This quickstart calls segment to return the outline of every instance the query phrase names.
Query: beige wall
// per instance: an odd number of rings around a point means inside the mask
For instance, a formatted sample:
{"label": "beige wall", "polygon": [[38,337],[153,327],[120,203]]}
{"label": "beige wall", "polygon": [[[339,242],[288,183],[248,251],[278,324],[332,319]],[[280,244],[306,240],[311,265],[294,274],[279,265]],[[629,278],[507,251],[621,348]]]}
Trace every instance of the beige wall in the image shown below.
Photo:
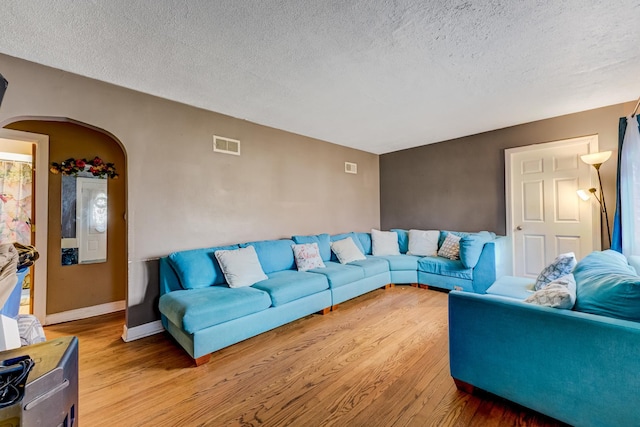
{"label": "beige wall", "polygon": [[[394,227],[431,229],[474,230],[490,230],[500,234],[506,234],[505,181],[505,149],[578,137],[597,134],[600,151],[613,150],[612,158],[600,167],[611,224],[615,210],[615,190],[619,118],[630,114],[635,104],[630,102],[520,125],[448,141],[382,155],[380,159],[381,201],[381,227],[386,228]],[[603,242],[607,242],[606,227],[603,227]]]}
{"label": "beige wall", "polygon": [[0,152],[16,153],[17,154],[32,155],[32,143],[25,142],[21,141],[17,141],[0,138]]}
{"label": "beige wall", "polygon": [[[157,319],[157,258],[177,250],[253,240],[286,237],[295,234],[327,232],[362,231],[379,226],[380,218],[378,156],[176,103],[6,56],[0,54],[0,70],[10,83],[0,111],[0,124],[11,122],[20,116],[67,117],[111,132],[123,145],[127,156],[128,238],[128,327],[137,326]],[[212,138],[214,134],[242,140],[242,157],[212,152]],[[358,162],[358,175],[344,174],[344,161]]]}

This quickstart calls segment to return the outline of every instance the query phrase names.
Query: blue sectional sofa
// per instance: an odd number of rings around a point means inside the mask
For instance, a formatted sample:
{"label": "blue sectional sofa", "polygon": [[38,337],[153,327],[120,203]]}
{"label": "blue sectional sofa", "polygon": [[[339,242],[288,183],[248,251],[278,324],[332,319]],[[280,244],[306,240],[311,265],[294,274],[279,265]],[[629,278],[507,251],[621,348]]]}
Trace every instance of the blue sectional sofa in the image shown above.
{"label": "blue sectional sofa", "polygon": [[633,264],[640,268],[638,260],[628,260],[614,251],[593,252],[579,262],[573,271],[577,289],[577,297],[574,309],[559,309],[522,302],[531,292],[533,280],[520,278],[504,278],[483,295],[453,291],[449,295],[449,331],[451,375],[460,389],[471,392],[476,388],[484,390],[572,425],[581,426],[640,426],[640,407],[635,403],[640,396],[640,361],[640,279]]}
{"label": "blue sectional sofa", "polygon": [[[506,274],[508,239],[501,237],[478,243],[478,263],[472,268],[465,268],[460,261],[443,260],[438,257],[422,257],[407,255],[405,245],[400,244],[401,255],[372,256],[371,233],[347,233],[336,235],[294,236],[290,239],[271,240],[176,252],[160,259],[160,295],[159,307],[164,327],[199,365],[209,359],[212,352],[305,316],[318,312],[326,313],[340,303],[376,289],[392,284],[418,284],[447,289],[459,289],[482,293],[499,276]],[[231,250],[252,245],[267,278],[248,287],[229,288],[214,253],[218,250]],[[325,268],[297,271],[292,248],[292,244],[317,243]],[[366,259],[343,264],[338,262],[330,247],[331,242],[351,238]],[[399,243],[406,238],[404,230],[397,230]]]}

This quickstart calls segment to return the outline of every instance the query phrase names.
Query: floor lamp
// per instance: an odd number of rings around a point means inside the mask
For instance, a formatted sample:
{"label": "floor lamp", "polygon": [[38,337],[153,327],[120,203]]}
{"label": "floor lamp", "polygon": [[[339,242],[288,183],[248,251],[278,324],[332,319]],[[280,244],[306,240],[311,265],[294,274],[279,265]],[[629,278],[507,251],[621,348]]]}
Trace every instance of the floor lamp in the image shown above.
{"label": "floor lamp", "polygon": [[[607,229],[609,241],[609,247],[611,244],[611,235],[609,222],[605,199],[601,179],[600,171],[600,166],[610,158],[612,153],[610,150],[601,152],[583,155],[581,156],[581,160],[585,163],[593,166],[596,170],[598,178],[600,193],[600,199],[596,194],[596,188],[591,188],[588,190],[596,199],[599,203],[601,208],[601,214],[604,213]],[[584,195],[580,195],[584,200]]]}

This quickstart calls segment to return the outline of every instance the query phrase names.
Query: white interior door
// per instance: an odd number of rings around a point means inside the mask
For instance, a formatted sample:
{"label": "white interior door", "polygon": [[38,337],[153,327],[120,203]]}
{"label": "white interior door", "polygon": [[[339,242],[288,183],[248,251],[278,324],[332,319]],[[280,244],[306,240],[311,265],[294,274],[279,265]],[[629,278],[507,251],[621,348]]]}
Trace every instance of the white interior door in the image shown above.
{"label": "white interior door", "polygon": [[77,196],[76,201],[77,205],[76,212],[76,232],[78,248],[78,263],[86,263],[105,262],[107,257],[107,179],[86,178],[78,177],[76,181]]}
{"label": "white interior door", "polygon": [[591,187],[592,177],[591,167],[580,160],[580,155],[597,152],[597,135],[507,150],[505,154],[507,193],[507,229],[512,238],[514,270],[515,276],[534,277],[560,253],[573,252],[579,260],[599,246],[600,238],[599,228],[600,220],[594,201],[584,202],[576,195],[578,189]]}

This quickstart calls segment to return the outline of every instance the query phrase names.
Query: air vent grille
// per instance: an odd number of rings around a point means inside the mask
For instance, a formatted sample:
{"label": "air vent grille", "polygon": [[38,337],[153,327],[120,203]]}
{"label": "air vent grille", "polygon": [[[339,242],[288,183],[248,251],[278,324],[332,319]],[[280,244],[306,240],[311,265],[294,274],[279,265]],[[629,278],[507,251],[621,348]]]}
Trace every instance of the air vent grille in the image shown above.
{"label": "air vent grille", "polygon": [[227,154],[240,155],[240,141],[234,139],[213,135],[213,148],[214,152],[218,152]]}
{"label": "air vent grille", "polygon": [[356,174],[357,174],[357,163],[345,162],[345,173]]}

